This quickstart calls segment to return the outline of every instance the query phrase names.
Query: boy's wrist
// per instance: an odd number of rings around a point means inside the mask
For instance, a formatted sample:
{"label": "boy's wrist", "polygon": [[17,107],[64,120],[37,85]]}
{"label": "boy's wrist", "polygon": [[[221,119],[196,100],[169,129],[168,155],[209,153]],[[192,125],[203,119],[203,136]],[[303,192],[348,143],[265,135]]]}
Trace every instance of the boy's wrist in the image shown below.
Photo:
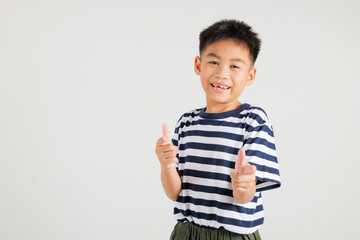
{"label": "boy's wrist", "polygon": [[161,165],[161,171],[168,172],[173,170],[174,168],[176,171],[176,165],[174,162],[173,164],[165,165]]}

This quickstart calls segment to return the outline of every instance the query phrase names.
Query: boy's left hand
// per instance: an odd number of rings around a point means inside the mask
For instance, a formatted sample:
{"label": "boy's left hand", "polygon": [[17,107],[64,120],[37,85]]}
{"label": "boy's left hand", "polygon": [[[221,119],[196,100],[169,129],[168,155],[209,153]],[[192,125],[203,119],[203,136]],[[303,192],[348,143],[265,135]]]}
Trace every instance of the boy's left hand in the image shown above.
{"label": "boy's left hand", "polygon": [[231,179],[233,191],[234,196],[236,201],[240,203],[245,203],[250,201],[253,199],[256,189],[256,179],[255,175],[256,171],[256,166],[252,165],[246,161],[245,151],[241,148],[238,153],[238,158],[235,167],[235,171],[231,175]]}

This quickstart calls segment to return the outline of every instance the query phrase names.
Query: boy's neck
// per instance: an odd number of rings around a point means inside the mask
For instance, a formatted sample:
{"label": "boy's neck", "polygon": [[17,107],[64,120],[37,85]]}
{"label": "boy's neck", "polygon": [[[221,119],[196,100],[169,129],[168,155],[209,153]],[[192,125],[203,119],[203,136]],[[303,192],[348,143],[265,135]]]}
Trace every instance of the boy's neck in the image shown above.
{"label": "boy's neck", "polygon": [[207,106],[205,112],[208,113],[221,113],[230,111],[234,110],[238,108],[243,104],[238,101],[236,101],[232,103],[221,104],[217,103],[215,104],[207,102]]}

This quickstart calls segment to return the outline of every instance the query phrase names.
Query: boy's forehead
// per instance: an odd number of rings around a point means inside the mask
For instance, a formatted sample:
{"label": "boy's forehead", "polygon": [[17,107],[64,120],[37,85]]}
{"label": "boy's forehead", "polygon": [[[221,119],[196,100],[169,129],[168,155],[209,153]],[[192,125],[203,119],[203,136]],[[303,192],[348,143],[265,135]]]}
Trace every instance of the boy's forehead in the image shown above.
{"label": "boy's forehead", "polygon": [[215,42],[210,44],[202,51],[201,56],[202,57],[213,57],[230,59],[237,60],[235,59],[240,59],[250,64],[251,60],[250,59],[250,55],[248,47],[244,44],[236,42],[230,39],[227,39],[218,41]]}

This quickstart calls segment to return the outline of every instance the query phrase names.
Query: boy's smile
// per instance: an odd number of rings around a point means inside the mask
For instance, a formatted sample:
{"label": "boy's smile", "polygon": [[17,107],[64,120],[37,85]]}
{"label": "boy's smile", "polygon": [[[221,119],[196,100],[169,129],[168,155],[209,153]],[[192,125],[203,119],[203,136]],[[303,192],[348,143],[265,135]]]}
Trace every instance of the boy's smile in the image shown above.
{"label": "boy's smile", "polygon": [[237,43],[230,39],[224,39],[208,45],[201,54],[201,58],[197,56],[195,59],[195,73],[200,76],[202,86],[206,94],[206,101],[207,103],[206,112],[211,113],[217,113],[234,110],[242,105],[238,100],[238,99],[246,85],[250,85],[255,81],[256,68],[252,68],[252,62],[250,58],[248,49],[243,45]]}
{"label": "boy's smile", "polygon": [[229,89],[230,89],[230,87],[225,85],[213,83],[211,83],[211,87],[212,86],[214,91],[220,93],[222,93]]}

